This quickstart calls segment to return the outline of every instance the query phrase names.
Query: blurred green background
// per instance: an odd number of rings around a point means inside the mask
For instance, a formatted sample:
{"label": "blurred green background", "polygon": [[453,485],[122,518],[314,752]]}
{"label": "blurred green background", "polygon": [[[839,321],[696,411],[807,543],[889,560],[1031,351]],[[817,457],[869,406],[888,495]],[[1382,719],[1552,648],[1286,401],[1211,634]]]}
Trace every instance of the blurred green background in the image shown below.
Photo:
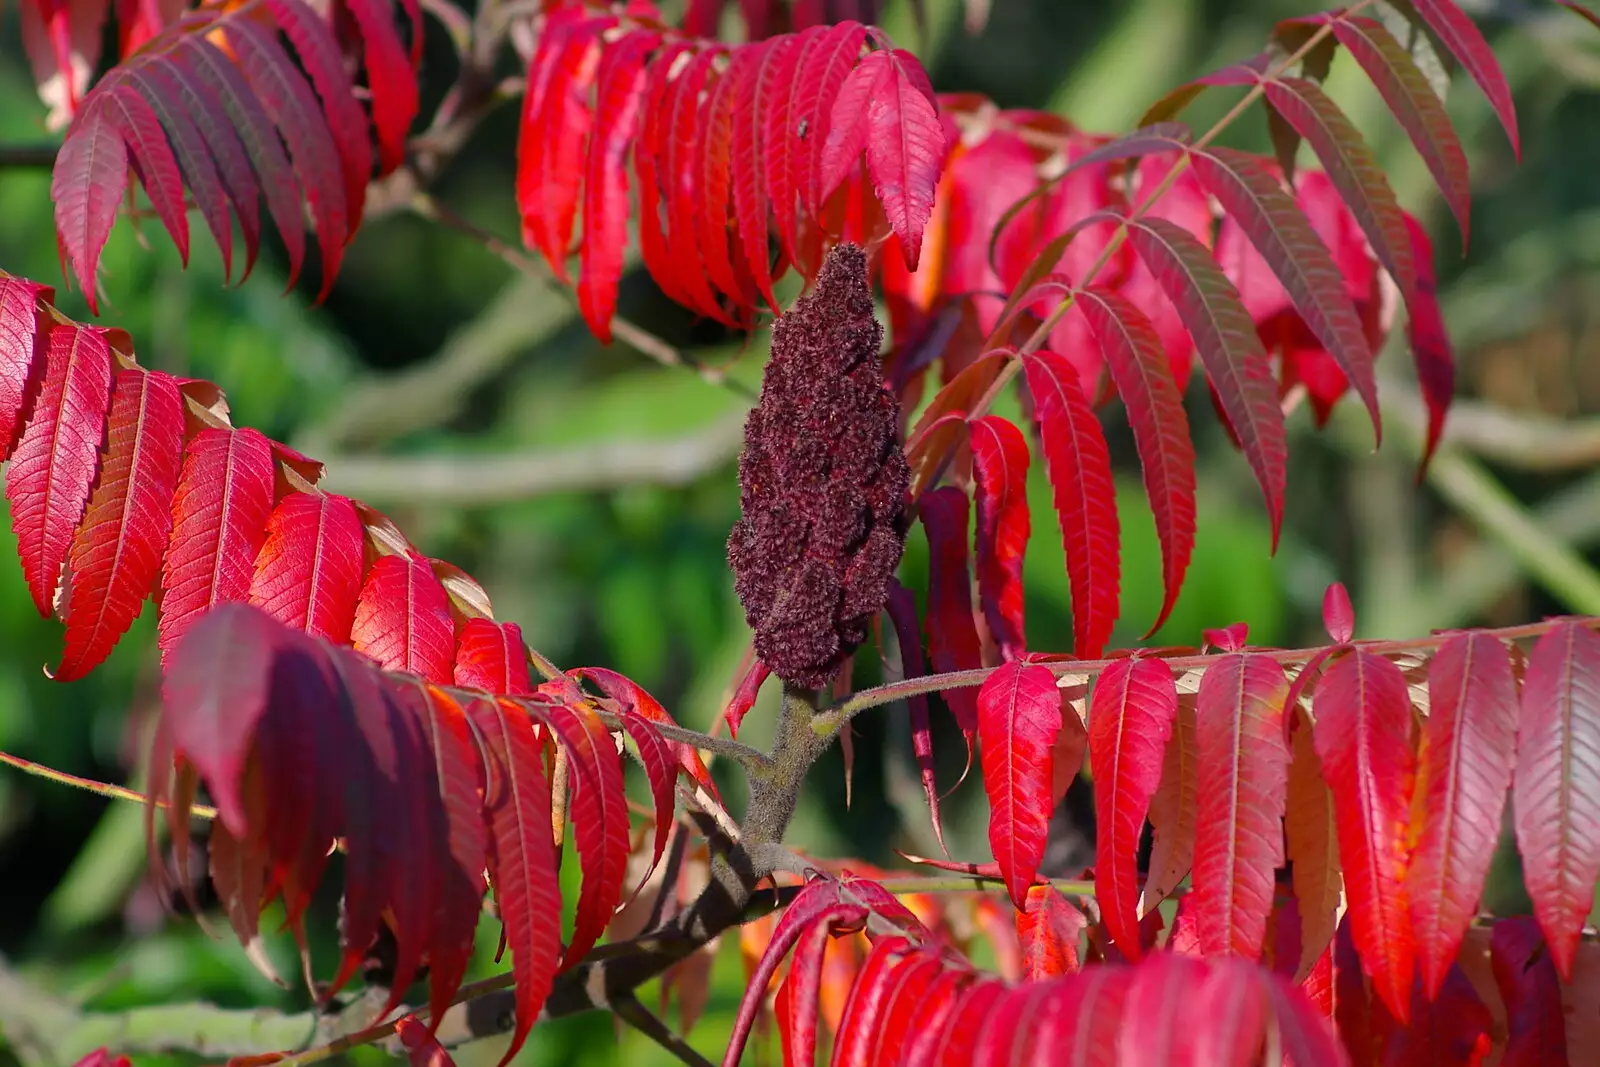
{"label": "blurred green background", "polygon": [[[312,283],[283,296],[283,264],[270,250],[244,287],[225,288],[214,250],[201,241],[187,273],[162,232],[120,223],[105,256],[106,322],[129,330],[146,365],[212,379],[227,389],[234,418],[329,461],[328,485],[384,508],[426,552],[467,568],[534,645],[558,663],[608,665],[640,681],[689,726],[709,726],[748,638],[724,562],[723,541],[737,511],[732,458],[747,393],[590,338],[566,295],[512,272],[473,240],[403,214],[367,226],[325,306],[311,307]],[[1447,319],[1458,347],[1460,393],[1488,423],[1476,452],[1446,452],[1418,489],[1410,363],[1397,344],[1384,359],[1392,437],[1378,455],[1354,409],[1317,434],[1303,408],[1296,413],[1283,546],[1269,558],[1264,514],[1243,460],[1229,448],[1201,395],[1191,393],[1201,462],[1200,539],[1183,597],[1157,643],[1196,644],[1201,627],[1248,620],[1254,644],[1315,643],[1321,590],[1334,578],[1349,584],[1365,636],[1404,637],[1439,627],[1519,622],[1569,610],[1600,614],[1600,497],[1595,422],[1575,426],[1575,461],[1551,466],[1544,421],[1600,414],[1600,35],[1565,12],[1531,3],[1462,3],[1488,22],[1520,107],[1526,155],[1518,167],[1480,94],[1460,79],[1447,101],[1469,152],[1476,200],[1468,255],[1418,158],[1346,56],[1336,61],[1331,88],[1377,147],[1401,198],[1435,233]],[[303,1010],[305,993],[268,986],[230,939],[210,940],[189,917],[168,918],[145,889],[140,809],[0,769],[0,958],[30,993],[96,1012],[193,1000]],[[1093,130],[1124,131],[1151,100],[1188,77],[1255,53],[1277,19],[1314,10],[1298,0],[998,0],[984,33],[967,37],[957,0],[928,0],[925,36],[902,4],[890,3],[884,19],[895,39],[918,49],[939,89],[984,91],[1004,106],[1048,107]],[[56,685],[42,671],[59,656],[59,626],[35,616],[15,565],[0,565],[0,749],[93,779],[133,783],[157,680],[148,613],[103,668],[82,682]],[[930,852],[901,708],[860,721],[849,810],[836,753],[819,768],[790,840],[814,853],[893,863],[893,848]],[[438,198],[489,231],[513,236],[514,107],[495,114],[437,187]],[[692,322],[636,270],[625,282],[622,312],[747,388],[758,382],[766,337],[734,338]],[[1159,562],[1129,438],[1115,411],[1107,415],[1124,488],[1125,588],[1119,643],[1133,643],[1160,606]],[[59,284],[46,171],[0,169],[0,267]],[[1037,463],[1027,589],[1030,638],[1042,650],[1070,644],[1069,605],[1060,547]],[[538,1028],[518,1063],[657,1063],[662,1054],[600,1015]],[[35,143],[45,138],[10,5],[0,10],[0,143]],[[694,1043],[717,1058],[743,984],[735,944],[726,944]],[[974,779],[952,798],[946,813],[953,855],[987,860],[981,791]],[[1498,863],[1487,903],[1498,910],[1524,909],[1513,855]],[[11,1062],[20,1005],[0,989],[0,1064]],[[451,78],[449,51],[431,46],[424,76],[434,99]],[[1265,149],[1259,113],[1237,125],[1232,142]],[[503,1044],[489,1042],[457,1054],[464,1066],[497,1062]],[[333,911],[329,901],[318,916],[320,959],[330,961]],[[914,539],[903,574],[919,590],[926,550]],[[748,720],[751,740],[766,739],[766,702]],[[955,780],[957,745],[945,737],[942,770]],[[488,927],[475,974],[494,973]],[[1221,112],[1227,98],[1194,108],[1197,126]],[[879,667],[863,653],[857,681],[869,684]],[[64,311],[86,316],[80,297],[63,294]]]}

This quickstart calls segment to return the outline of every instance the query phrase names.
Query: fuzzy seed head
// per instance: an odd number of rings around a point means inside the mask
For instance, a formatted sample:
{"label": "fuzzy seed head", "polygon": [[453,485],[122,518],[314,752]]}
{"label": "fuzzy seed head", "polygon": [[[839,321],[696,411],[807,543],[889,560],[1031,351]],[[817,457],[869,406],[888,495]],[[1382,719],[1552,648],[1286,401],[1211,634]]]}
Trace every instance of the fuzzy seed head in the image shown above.
{"label": "fuzzy seed head", "polygon": [[741,515],[728,540],[728,556],[759,658],[780,678],[796,687],[819,688],[827,683],[865,640],[871,619],[887,602],[891,578],[903,552],[909,470],[898,438],[899,404],[884,383],[879,353],[884,331],[873,315],[865,253],[853,245],[840,245],[829,254],[813,290],[774,324],[771,353],[758,404],[748,418],[740,463]]}

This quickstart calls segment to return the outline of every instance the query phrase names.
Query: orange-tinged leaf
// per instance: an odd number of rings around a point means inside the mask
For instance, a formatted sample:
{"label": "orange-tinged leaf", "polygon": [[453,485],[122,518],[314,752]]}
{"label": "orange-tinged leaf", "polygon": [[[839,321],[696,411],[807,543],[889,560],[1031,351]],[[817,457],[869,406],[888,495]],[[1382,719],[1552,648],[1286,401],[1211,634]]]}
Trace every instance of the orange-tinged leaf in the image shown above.
{"label": "orange-tinged leaf", "polygon": [[415,556],[381,555],[369,570],[361,590],[350,635],[353,648],[375,660],[383,669],[410,673],[437,684],[450,684],[454,674],[455,633],[446,592],[426,559]]}
{"label": "orange-tinged leaf", "polygon": [[293,492],[283,497],[267,522],[267,537],[255,562],[248,600],[284,623],[335,643],[348,643],[362,585],[365,544],[364,529],[350,499],[332,494]]}
{"label": "orange-tinged leaf", "polygon": [[1289,685],[1280,666],[1267,656],[1233,653],[1216,660],[1203,674],[1197,695],[1196,732],[1197,764],[1205,785],[1199,792],[1192,898],[1188,899],[1198,925],[1201,950],[1208,955],[1232,953],[1254,960],[1261,954],[1274,895],[1274,872],[1283,862],[1282,817],[1285,811],[1289,755],[1284,740],[1284,708]]}
{"label": "orange-tinged leaf", "polygon": [[978,732],[983,780],[990,804],[989,835],[991,846],[1012,901],[1021,908],[1043,852],[1051,813],[1048,806],[1053,764],[1051,748],[1061,728],[1060,694],[1054,677],[1046,667],[1016,661],[996,669],[980,689],[978,699]]}
{"label": "orange-tinged leaf", "polygon": [[113,383],[107,442],[98,480],[71,546],[63,602],[66,627],[63,657],[54,677],[63,681],[79,678],[101,662],[135,619],[154,587],[172,524],[172,503],[178,479],[184,428],[183,401],[175,381],[163,373],[130,369],[119,372]]}
{"label": "orange-tinged leaf", "polygon": [[1079,970],[1079,942],[1088,924],[1087,918],[1053,886],[1036,885],[1029,888],[1024,908],[1016,916],[1017,930],[1022,951],[1025,979],[1035,981],[1071,974]]}
{"label": "orange-tinged leaf", "polygon": [[1381,443],[1381,423],[1373,365],[1373,355],[1360,319],[1329,251],[1293,198],[1255,156],[1229,148],[1213,148],[1191,154],[1195,171],[1205,189],[1219,200],[1227,214],[1237,222],[1273,270],[1303,318],[1362,398],[1373,424],[1376,439]]}
{"label": "orange-tinged leaf", "polygon": [[112,381],[112,358],[105,331],[96,327],[55,325],[43,337],[44,372],[41,388],[6,472],[6,493],[24,576],[39,614],[49,617],[74,532],[82,518],[100,465],[100,448],[105,431]]}
{"label": "orange-tinged leaf", "polygon": [[[411,1067],[454,1067],[454,1061],[438,1040],[432,1035],[429,1025],[421,1021],[413,1014],[401,1018],[396,1024],[396,1032],[406,1050]],[[437,1013],[431,1013],[432,1018],[437,1018]]]}
{"label": "orange-tinged leaf", "polygon": [[1026,650],[1024,599],[1022,572],[1031,523],[1025,487],[1030,459],[1028,443],[1016,425],[999,416],[988,415],[969,422],[969,438],[972,451],[976,509],[975,564],[980,599],[988,628],[1006,659],[1015,659]]}
{"label": "orange-tinged leaf", "polygon": [[560,929],[561,902],[551,827],[551,796],[539,744],[528,717],[516,708],[481,699],[469,706],[468,713],[487,750],[484,757],[495,764],[494,779],[501,787],[485,796],[489,871],[516,978],[516,1023],[511,1042],[500,1064],[504,1067],[522,1046],[553,983],[561,948]]}
{"label": "orange-tinged leaf", "polygon": [[1025,364],[1028,386],[1034,399],[1054,504],[1060,521],[1072,599],[1075,655],[1086,660],[1098,657],[1109,637],[1119,611],[1120,574],[1119,525],[1108,449],[1101,428],[1080,387],[1077,369],[1063,356],[1041,351],[1029,356]]}
{"label": "orange-tinged leaf", "polygon": [[1192,553],[1195,534],[1194,453],[1181,396],[1160,337],[1151,321],[1126,298],[1108,288],[1092,287],[1080,293],[1078,302],[1094,333],[1133,430],[1162,555],[1165,596],[1157,617],[1145,636],[1160,630],[1176,602]]}
{"label": "orange-tinged leaf", "polygon": [[1511,784],[1517,725],[1517,687],[1506,645],[1491,635],[1465,633],[1448,638],[1435,654],[1428,668],[1429,713],[1423,728],[1413,817],[1422,820],[1407,876],[1407,890],[1424,991],[1431,1000],[1437,995],[1477,909],[1498,839],[1507,792]]}
{"label": "orange-tinged leaf", "polygon": [[1093,689],[1088,720],[1090,768],[1094,786],[1096,816],[1096,894],[1107,930],[1125,957],[1136,961],[1141,953],[1137,905],[1139,897],[1137,853],[1149,804],[1159,785],[1165,751],[1177,712],[1178,698],[1171,669],[1160,659],[1130,658],[1115,661],[1101,673]]}
{"label": "orange-tinged leaf", "polygon": [[1331,661],[1316,685],[1314,745],[1334,799],[1338,841],[1354,941],[1363,967],[1390,1013],[1402,1023],[1408,1019],[1415,950],[1406,894],[1409,810],[1411,805],[1415,762],[1411,739],[1411,707],[1405,678],[1395,663],[1358,647]]}
{"label": "orange-tinged leaf", "polygon": [[1328,948],[1335,934],[1342,887],[1333,796],[1323,776],[1322,766],[1314,747],[1311,720],[1305,710],[1297,705],[1288,712],[1294,716],[1290,729],[1292,754],[1288,777],[1285,828],[1287,858],[1292,863],[1293,885],[1301,927],[1301,955],[1294,968],[1294,977],[1303,981]]}
{"label": "orange-tinged leaf", "polygon": [[1151,798],[1148,816],[1153,832],[1153,842],[1148,864],[1148,874],[1140,897],[1139,912],[1141,918],[1170,896],[1192,868],[1195,848],[1199,777],[1196,744],[1196,710],[1194,694],[1179,694],[1170,737],[1165,746],[1159,784]]}
{"label": "orange-tinged leaf", "polygon": [[1284,422],[1269,359],[1254,325],[1235,288],[1200,241],[1177,224],[1153,217],[1129,226],[1129,242],[1176,308],[1192,338],[1228,423],[1251,466],[1265,498],[1275,550],[1281,526],[1286,478],[1287,444]]}
{"label": "orange-tinged leaf", "polygon": [[1600,874],[1600,637],[1579,622],[1563,621],[1543,636],[1529,655],[1523,683],[1513,793],[1517,846],[1523,858],[1523,877],[1555,965],[1565,981],[1570,979],[1581,928],[1593,904],[1596,881]]}

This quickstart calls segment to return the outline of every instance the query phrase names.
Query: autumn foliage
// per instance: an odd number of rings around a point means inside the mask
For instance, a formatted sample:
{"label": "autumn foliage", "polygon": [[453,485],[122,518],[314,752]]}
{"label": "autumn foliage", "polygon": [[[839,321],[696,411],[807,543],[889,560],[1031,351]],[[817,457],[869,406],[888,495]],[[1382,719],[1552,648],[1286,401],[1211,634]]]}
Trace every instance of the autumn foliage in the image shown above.
{"label": "autumn foliage", "polygon": [[[1240,624],[1206,632],[1197,648],[1109,649],[1120,610],[1121,534],[1103,406],[1125,408],[1161,547],[1165,622],[1191,565],[1199,516],[1185,392],[1202,383],[1261,490],[1275,539],[1286,507],[1286,398],[1304,395],[1319,422],[1351,392],[1382,439],[1375,357],[1400,314],[1428,410],[1426,456],[1439,441],[1454,382],[1428,234],[1398,202],[1365,139],[1319,84],[1338,51],[1370,78],[1468,234],[1468,162],[1433,85],[1394,31],[1393,13],[1452,54],[1520,146],[1506,81],[1480,32],[1451,0],[1364,3],[1281,22],[1263,53],[1171,91],[1121,138],[934,88],[915,57],[860,20],[827,21],[818,4],[743,4],[751,41],[728,45],[711,36],[720,4],[694,2],[679,26],[648,4],[538,4],[528,20],[515,195],[522,239],[608,340],[630,232],[656,285],[695,314],[741,330],[780,310],[774,283],[792,269],[809,290],[776,324],[761,400],[748,425],[729,560],[755,641],[726,717],[734,734],[770,673],[784,685],[775,751],[686,731],[638,684],[604,667],[561,669],[527,646],[470,575],[424,555],[379,511],[321,488],[322,464],[231,420],[219,386],[143,368],[125,334],[64,317],[48,285],[0,273],[0,450],[20,564],[36,608],[65,625],[58,680],[94,670],[153,599],[165,674],[150,777],[152,843],[166,827],[187,890],[189,821],[204,793],[214,807],[207,872],[234,931],[260,966],[262,908],[279,899],[320,996],[351,981],[380,933],[395,944],[386,1018],[418,1062],[445,1055],[431,1035],[461,988],[486,893],[504,930],[515,1004],[511,1057],[541,1016],[625,1006],[637,984],[685,965],[724,929],[742,926],[750,979],[726,1064],[770,1011],[786,1063],[809,1063],[830,1040],[837,1064],[1336,1064],[1585,1064],[1600,1054],[1591,1012],[1600,951],[1586,925],[1600,873],[1600,641],[1589,618],[1401,642],[1361,641],[1341,586],[1328,590],[1323,648],[1260,649]],[[298,275],[311,219],[326,294],[374,182],[406,171],[424,23],[415,3],[246,0],[130,21],[123,60],[91,87],[65,79],[68,125],[51,184],[64,263],[94,307],[99,256],[132,180],[185,257],[192,208],[230,269],[237,225],[247,274],[261,245],[261,200]],[[955,896],[885,888],[895,876],[778,849],[805,769],[857,714],[905,698],[929,817],[941,827],[929,693],[952,714],[988,799],[991,858],[922,861],[1004,890]],[[1021,567],[1035,524],[1025,486],[1035,462],[1047,475],[1071,593],[1073,648],[1031,648]],[[1053,809],[1086,764],[1099,827],[1091,893],[1067,895],[1038,875]],[[1177,120],[1201,93],[1231,89],[1264,106],[1276,154],[1249,155]],[[1479,910],[1507,798],[1533,916],[1490,921]],[[335,850],[345,853],[340,959],[311,960],[303,920]],[[710,872],[707,894],[675,901],[597,954],[639,902],[679,892],[651,873],[694,861]],[[703,759],[710,750],[737,761],[753,782],[746,826],[726,812]],[[925,610],[893,577],[913,521],[929,545]],[[895,653],[902,677],[858,692],[852,654],[872,637]],[[568,826],[582,879],[565,932],[558,868]],[[623,781],[629,759],[645,771],[650,818],[631,814]],[[67,37],[33,33],[34,58],[73,68]],[[44,27],[65,23],[70,4],[25,4]],[[994,975],[970,962],[980,936],[1000,963]],[[871,283],[884,297],[891,343],[872,316]],[[426,1001],[393,1016],[425,970]],[[1021,418],[994,412],[1015,387]]]}

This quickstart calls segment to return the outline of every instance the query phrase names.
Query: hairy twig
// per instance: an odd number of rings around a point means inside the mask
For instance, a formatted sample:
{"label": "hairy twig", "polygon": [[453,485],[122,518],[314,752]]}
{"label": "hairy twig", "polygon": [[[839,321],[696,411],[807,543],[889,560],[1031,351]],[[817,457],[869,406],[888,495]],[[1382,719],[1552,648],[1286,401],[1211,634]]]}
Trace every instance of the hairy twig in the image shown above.
{"label": "hairy twig", "polygon": [[[940,674],[926,675],[861,691],[815,717],[811,726],[820,735],[831,736],[856,714],[909,696],[980,685],[998,668],[987,667]],[[1116,659],[1048,661],[1037,664],[1052,672],[1062,685],[1081,684],[1103,671]],[[1425,637],[1401,640],[1361,642],[1362,647],[1376,654],[1385,655],[1436,648],[1449,637],[1445,632]],[[1330,652],[1337,646],[1318,646],[1292,649],[1252,649],[1283,665],[1302,664],[1316,656]],[[1540,636],[1558,624],[1558,619],[1483,631],[1504,641],[1517,641]],[[1172,656],[1163,660],[1175,671],[1202,669],[1215,662],[1217,655]],[[1584,626],[1600,629],[1600,617],[1581,620]]]}

